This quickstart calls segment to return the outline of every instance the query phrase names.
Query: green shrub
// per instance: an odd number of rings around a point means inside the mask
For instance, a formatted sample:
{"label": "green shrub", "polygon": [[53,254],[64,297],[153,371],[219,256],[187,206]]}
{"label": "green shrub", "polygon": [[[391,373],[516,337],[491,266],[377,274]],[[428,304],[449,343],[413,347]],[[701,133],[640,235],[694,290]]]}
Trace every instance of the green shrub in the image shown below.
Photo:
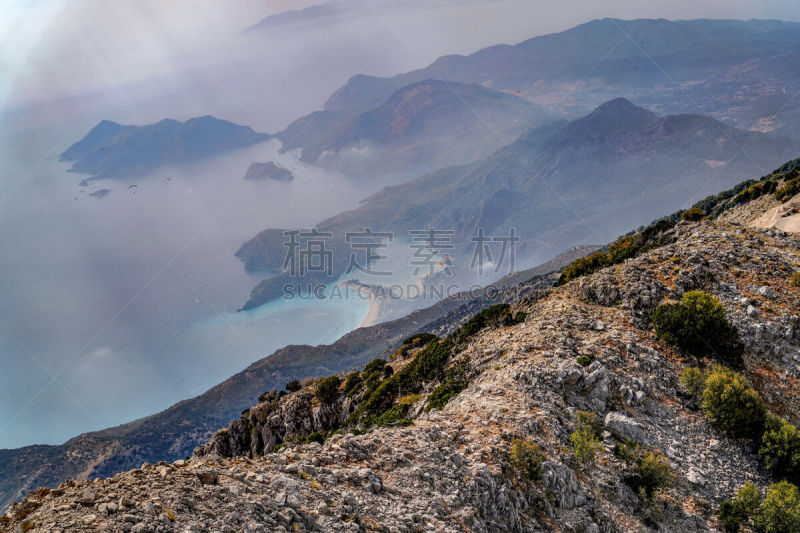
{"label": "green shrub", "polygon": [[689,291],[683,295],[681,302],[677,304],[663,304],[656,309],[652,316],[652,321],[658,336],[667,342],[676,345],[686,351],[699,356],[714,355],[721,361],[736,367],[741,367],[744,348],[737,329],[729,323],[725,310],[721,303],[710,295],[700,291]]}
{"label": "green shrub", "polygon": [[419,333],[402,340],[401,346],[395,354],[404,357],[406,357],[411,349],[423,346],[440,339],[437,336],[429,333]]}
{"label": "green shrub", "polygon": [[316,395],[317,399],[324,404],[332,404],[338,399],[339,393],[339,388],[341,381],[338,376],[334,375],[320,379],[317,384]]}
{"label": "green shrub", "polygon": [[641,453],[641,446],[634,441],[627,439],[626,441],[615,444],[613,451],[614,455],[627,463],[638,463]]}
{"label": "green shrub", "polygon": [[428,333],[420,333],[409,337],[403,340],[402,343],[403,346],[413,347],[417,347],[425,345],[439,338],[436,335]]}
{"label": "green shrub", "polygon": [[258,403],[262,403],[267,401],[271,401],[277,398],[278,396],[275,389],[271,390],[262,394],[258,397]]}
{"label": "green shrub", "polygon": [[628,464],[635,467],[635,475],[627,476],[626,481],[645,503],[653,507],[652,511],[658,511],[654,496],[659,489],[672,487],[677,477],[668,460],[660,450],[644,451],[640,445],[629,440],[624,443],[615,444],[614,454]]}
{"label": "green shrub", "polygon": [[577,357],[576,362],[577,360],[577,363],[584,367],[586,367],[590,365],[593,361],[594,360],[592,356],[583,354]]}
{"label": "green shrub", "polygon": [[603,449],[600,439],[601,432],[602,430],[598,418],[594,413],[583,411],[578,411],[577,416],[578,419],[576,431],[571,435],[570,440],[576,458],[583,464],[593,464],[596,456]]}
{"label": "green shrub", "polygon": [[684,387],[697,404],[701,402],[704,389],[705,389],[705,382],[706,378],[702,371],[695,367],[688,367],[683,369],[680,375],[680,381]]}
{"label": "green shrub", "polygon": [[766,414],[766,409],[763,402],[757,393],[743,376],[717,364],[707,377],[702,404],[704,411],[711,420],[723,430],[739,437],[756,438],[763,430]]}
{"label": "green shrub", "polygon": [[379,372],[383,370],[387,363],[384,359],[377,358],[367,363],[364,369],[364,374],[368,375]]}
{"label": "green shrub", "polygon": [[543,469],[542,464],[547,458],[539,444],[519,439],[515,439],[512,443],[512,448],[510,454],[510,463],[521,477],[533,481],[539,481],[542,479]]}
{"label": "green shrub", "polygon": [[752,517],[761,504],[761,495],[756,485],[751,481],[749,481],[737,491],[736,495],[730,500],[723,501],[720,505],[718,514],[718,518],[721,529],[726,533],[738,533],[741,525]]}
{"label": "green shrub", "polygon": [[303,385],[299,384],[301,383],[295,379],[293,379],[293,380],[286,384],[286,390],[290,392],[296,392],[303,388]]}
{"label": "green shrub", "polygon": [[413,423],[407,416],[409,410],[412,405],[422,398],[418,395],[409,395],[399,400],[396,405],[387,410],[378,417],[376,421],[376,425],[381,426],[407,426]]}
{"label": "green shrub", "polygon": [[351,397],[358,393],[361,389],[363,385],[363,380],[361,376],[360,372],[353,372],[346,377],[344,392],[346,396]]}
{"label": "green shrub", "polygon": [[419,380],[424,381],[430,381],[434,379],[439,379],[443,376],[445,366],[450,357],[452,350],[452,343],[448,338],[442,341],[429,344],[422,350],[417,355],[411,364],[414,372]]}
{"label": "green shrub", "polygon": [[467,387],[468,383],[467,374],[467,362],[462,362],[448,370],[443,381],[434,389],[429,398],[426,411],[443,408],[452,398],[456,396]]}
{"label": "green shrub", "polygon": [[638,474],[640,478],[640,493],[643,491],[647,498],[651,498],[657,490],[673,486],[676,476],[670,465],[668,458],[663,455],[660,451],[649,451],[640,460],[638,467]]}
{"label": "green shrub", "polygon": [[765,430],[762,437],[759,451],[765,466],[776,479],[786,480],[796,483],[800,478],[800,432],[794,425],[783,419],[770,414],[767,418]]}
{"label": "green shrub", "polygon": [[577,259],[565,267],[558,282],[559,285],[565,283],[592,273],[605,267],[610,265],[610,260],[608,254],[602,251],[598,251],[586,257]]}
{"label": "green shrub", "polygon": [[519,324],[524,322],[528,315],[526,312],[520,311],[513,315],[510,313],[504,318],[502,322],[504,326],[511,326]]}
{"label": "green shrub", "polygon": [[795,177],[795,178],[786,182],[783,187],[782,187],[775,192],[775,196],[778,201],[783,201],[792,197],[800,193],[800,177]]}
{"label": "green shrub", "polygon": [[[511,313],[511,309],[509,304],[496,304],[485,309],[473,316],[468,320],[451,336],[456,343],[462,343],[479,331],[486,327],[502,325],[510,325],[515,319]],[[524,321],[525,314],[522,318]]]}
{"label": "green shrub", "polygon": [[753,517],[756,528],[760,533],[800,533],[800,494],[797,487],[787,482],[783,481],[772,485],[768,489],[765,499]]}
{"label": "green shrub", "polygon": [[749,202],[762,196],[762,195],[771,193],[775,191],[777,183],[771,180],[769,181],[762,181],[754,184],[741,191],[735,196],[733,201],[737,204]]}
{"label": "green shrub", "polygon": [[790,280],[790,286],[796,288],[800,288],[800,272],[795,272],[792,276]]}
{"label": "green shrub", "polygon": [[630,236],[622,237],[610,245],[608,251],[607,256],[610,264],[615,264],[623,262],[626,259],[633,257],[639,249],[639,240],[637,235],[632,235]]}
{"label": "green shrub", "polygon": [[683,221],[698,221],[706,216],[705,210],[694,207],[689,209],[682,212],[679,218]]}

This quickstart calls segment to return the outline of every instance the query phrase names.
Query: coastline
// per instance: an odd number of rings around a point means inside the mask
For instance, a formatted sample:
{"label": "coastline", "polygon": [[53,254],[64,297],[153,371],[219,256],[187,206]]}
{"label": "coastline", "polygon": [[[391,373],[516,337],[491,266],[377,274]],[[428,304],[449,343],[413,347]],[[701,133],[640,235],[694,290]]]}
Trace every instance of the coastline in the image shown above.
{"label": "coastline", "polygon": [[381,303],[370,291],[369,298],[368,309],[357,329],[359,328],[368,327],[376,324],[380,315],[381,309]]}

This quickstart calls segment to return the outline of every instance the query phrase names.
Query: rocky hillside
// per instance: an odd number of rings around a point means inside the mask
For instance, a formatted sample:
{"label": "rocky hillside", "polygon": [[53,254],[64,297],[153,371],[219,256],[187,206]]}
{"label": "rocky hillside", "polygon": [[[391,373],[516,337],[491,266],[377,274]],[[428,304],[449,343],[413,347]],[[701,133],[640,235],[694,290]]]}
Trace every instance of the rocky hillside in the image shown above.
{"label": "rocky hillside", "polygon": [[678,222],[665,219],[566,269],[560,286],[485,309],[442,338],[429,334],[410,337],[387,361],[375,360],[361,371],[329,377],[267,395],[186,461],[150,465],[103,480],[64,483],[56,490],[34,492],[10,509],[0,526],[10,531],[507,531],[546,532],[735,531],[740,522],[746,530],[800,532],[800,498],[794,485],[774,482],[784,478],[796,483],[800,476],[792,458],[800,446],[796,403],[800,387],[800,235],[755,225],[764,211],[797,200],[800,163],[795,162],[777,174],[706,200],[704,206],[684,212]]}
{"label": "rocky hillside", "polygon": [[276,135],[283,141],[283,150],[302,148],[302,161],[362,176],[371,176],[392,171],[439,168],[446,165],[466,163],[479,159],[508,144],[533,126],[552,121],[553,117],[539,106],[514,95],[492,90],[481,85],[433,80],[424,80],[398,89],[376,108],[351,117],[345,111],[319,111],[298,120]]}
{"label": "rocky hillside", "polygon": [[243,409],[252,405],[262,393],[294,380],[346,370],[393,351],[405,337],[423,330],[447,335],[467,317],[493,304],[511,301],[523,294],[551,286],[558,277],[551,274],[578,257],[593,251],[598,247],[576,247],[537,267],[508,276],[491,285],[483,296],[459,294],[399,319],[355,330],[330,345],[291,345],[280,349],[198,396],[182,401],[159,413],[116,427],[80,435],[61,445],[40,445],[0,451],[0,512],[27,492],[41,486],[54,487],[69,478],[86,479],[109,476],[138,466],[145,462],[170,461],[190,456],[195,447],[206,442],[215,432]]}

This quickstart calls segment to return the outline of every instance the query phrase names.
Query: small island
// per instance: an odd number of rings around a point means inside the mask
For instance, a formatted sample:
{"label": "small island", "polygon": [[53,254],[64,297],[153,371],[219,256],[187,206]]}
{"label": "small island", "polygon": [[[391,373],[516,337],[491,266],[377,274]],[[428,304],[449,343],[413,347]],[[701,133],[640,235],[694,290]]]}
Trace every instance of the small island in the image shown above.
{"label": "small island", "polygon": [[262,180],[269,179],[288,182],[294,180],[294,176],[291,171],[271,161],[262,163],[258,162],[252,163],[248,169],[244,178],[247,180]]}

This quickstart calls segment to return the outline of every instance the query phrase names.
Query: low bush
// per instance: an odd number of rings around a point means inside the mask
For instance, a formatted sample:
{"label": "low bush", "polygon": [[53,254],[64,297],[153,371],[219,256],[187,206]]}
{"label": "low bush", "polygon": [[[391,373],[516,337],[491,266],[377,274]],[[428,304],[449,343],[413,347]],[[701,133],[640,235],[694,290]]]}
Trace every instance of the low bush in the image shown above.
{"label": "low bush", "polygon": [[721,429],[738,437],[751,438],[756,438],[762,433],[766,416],[766,408],[761,398],[745,377],[717,364],[707,376],[703,393],[702,407],[707,416]]}
{"label": "low bush", "polygon": [[316,396],[319,401],[324,404],[332,404],[338,399],[339,393],[339,388],[341,381],[337,375],[321,378],[317,383]]}
{"label": "low bush", "polygon": [[800,432],[794,425],[783,419],[773,415],[768,415],[766,422],[765,430],[762,436],[759,451],[765,466],[776,479],[786,480],[796,483],[800,480]]}
{"label": "low bush", "polygon": [[467,363],[463,361],[446,372],[444,380],[434,389],[429,398],[426,411],[443,408],[452,398],[456,396],[467,387],[468,383],[467,374]]}
{"label": "low bush", "polygon": [[363,372],[365,376],[369,375],[374,373],[383,371],[387,363],[385,360],[378,358],[369,362],[365,367]]}
{"label": "low bush", "polygon": [[683,221],[699,221],[706,216],[706,212],[704,210],[694,207],[689,209],[682,212],[679,218]]}
{"label": "low bush", "polygon": [[418,333],[403,340],[399,349],[395,353],[396,356],[406,357],[411,349],[417,348],[428,344],[439,339],[437,336],[429,333]]}
{"label": "low bush", "polygon": [[586,257],[577,259],[565,267],[558,282],[559,285],[579,278],[597,271],[611,264],[607,252],[598,251]]}
{"label": "low bush", "polygon": [[668,460],[660,450],[645,451],[639,444],[629,440],[615,445],[614,455],[634,467],[635,474],[626,478],[626,481],[642,500],[650,504],[654,503],[654,496],[657,491],[673,486],[677,477]]}
{"label": "low bush", "polygon": [[609,264],[615,264],[623,262],[624,260],[634,256],[639,248],[639,240],[637,235],[632,235],[630,236],[622,237],[610,245],[607,254]]}
{"label": "low bush", "polygon": [[745,203],[761,197],[763,195],[773,193],[777,187],[775,181],[761,181],[750,186],[738,193],[734,198],[734,202],[737,204]]}
{"label": "low bush", "polygon": [[518,473],[522,478],[532,481],[539,481],[542,479],[543,469],[542,465],[547,458],[539,444],[519,439],[515,439],[512,443],[510,455],[510,464]]}
{"label": "low bush", "polygon": [[594,463],[596,455],[603,449],[600,437],[602,429],[597,416],[593,413],[584,411],[578,411],[577,416],[577,427],[575,432],[571,435],[570,440],[576,458],[582,463],[587,465]]}
{"label": "low bush", "polygon": [[271,390],[262,394],[258,397],[258,403],[261,403],[275,400],[278,396],[275,389]]}
{"label": "low bush", "polygon": [[738,533],[742,524],[748,521],[758,509],[762,502],[761,495],[756,485],[751,481],[740,488],[732,499],[723,501],[720,505],[718,515],[719,524],[722,530],[726,533]]}
{"label": "low bush", "polygon": [[647,499],[651,499],[655,492],[660,489],[670,487],[675,483],[676,475],[670,465],[668,458],[659,451],[651,451],[644,454],[639,461],[638,470],[638,474],[640,478],[640,495],[644,495]]}
{"label": "low bush", "polygon": [[652,316],[652,322],[658,336],[667,342],[697,356],[714,355],[720,361],[735,367],[741,367],[744,348],[737,329],[729,322],[724,308],[721,303],[709,294],[699,291],[689,291],[684,294],[679,304],[663,304],[656,309]]}
{"label": "low bush", "polygon": [[361,376],[360,372],[353,372],[346,377],[345,384],[344,392],[347,397],[351,397],[358,393],[363,387],[363,380]]}
{"label": "low bush", "polygon": [[627,441],[615,444],[613,451],[614,455],[627,463],[637,463],[641,454],[641,446],[637,443],[629,439]]}
{"label": "low bush", "polygon": [[285,389],[289,392],[294,392],[298,391],[302,389],[302,387],[301,383],[297,380],[293,380],[286,384]]}
{"label": "low bush", "polygon": [[496,304],[485,309],[473,316],[468,320],[455,332],[451,336],[456,343],[463,343],[476,333],[485,327],[502,325],[506,326],[515,324],[521,322],[526,318],[527,314],[521,312],[513,315],[509,304]]}
{"label": "low bush", "polygon": [[412,421],[407,417],[409,409],[415,403],[422,398],[418,395],[410,395],[402,398],[394,406],[387,410],[378,417],[376,421],[376,425],[381,426],[407,426],[412,424]]}
{"label": "low bush", "polygon": [[420,333],[409,337],[403,340],[402,343],[403,346],[414,347],[418,347],[423,346],[439,338],[436,335],[428,333]]}
{"label": "low bush", "polygon": [[511,326],[519,324],[524,322],[528,315],[526,312],[520,311],[514,314],[509,313],[503,320],[503,326]]}
{"label": "low bush", "polygon": [[576,362],[577,360],[577,363],[584,367],[586,367],[590,365],[593,361],[593,357],[589,355],[584,354],[577,357]]}
{"label": "low bush", "polygon": [[800,288],[800,272],[795,272],[792,276],[790,280],[790,286],[796,288]]}
{"label": "low bush", "polygon": [[787,482],[783,481],[769,487],[763,502],[753,516],[753,520],[757,531],[761,533],[800,533],[800,494],[797,487]]}
{"label": "low bush", "polygon": [[667,232],[674,227],[675,222],[667,217],[653,223],[635,234],[622,237],[609,245],[607,252],[599,251],[585,257],[577,259],[564,268],[556,285],[562,285],[573,280],[595,272],[605,267],[620,263],[645,251],[665,245],[673,239]]}
{"label": "low bush", "polygon": [[800,175],[792,179],[785,182],[782,187],[775,191],[775,198],[780,201],[786,200],[800,193]]}
{"label": "low bush", "polygon": [[702,402],[702,397],[705,386],[706,378],[702,371],[695,367],[688,367],[683,369],[679,377],[681,383],[692,398],[698,405]]}

